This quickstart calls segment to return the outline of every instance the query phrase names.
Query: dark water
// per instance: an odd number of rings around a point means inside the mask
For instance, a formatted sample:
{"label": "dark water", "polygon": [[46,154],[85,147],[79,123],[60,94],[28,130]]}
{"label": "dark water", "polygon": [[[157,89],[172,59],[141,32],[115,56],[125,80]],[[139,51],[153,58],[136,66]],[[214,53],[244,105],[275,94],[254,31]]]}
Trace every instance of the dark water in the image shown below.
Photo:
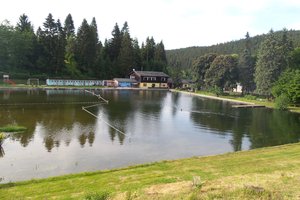
{"label": "dark water", "polygon": [[300,141],[300,115],[291,113],[262,108],[252,109],[241,109],[231,108],[231,103],[192,96],[183,94],[160,91],[98,90],[97,93],[109,100],[109,104],[101,104],[86,109],[99,118],[97,118],[82,110],[82,106],[91,106],[93,102],[99,103],[97,97],[81,90],[1,90],[0,95],[0,127],[9,124],[18,124],[28,128],[26,132],[10,134],[2,146],[0,153],[0,183],[46,177],[79,172],[114,168],[168,159],[173,159],[196,156],[217,154],[296,142]]}

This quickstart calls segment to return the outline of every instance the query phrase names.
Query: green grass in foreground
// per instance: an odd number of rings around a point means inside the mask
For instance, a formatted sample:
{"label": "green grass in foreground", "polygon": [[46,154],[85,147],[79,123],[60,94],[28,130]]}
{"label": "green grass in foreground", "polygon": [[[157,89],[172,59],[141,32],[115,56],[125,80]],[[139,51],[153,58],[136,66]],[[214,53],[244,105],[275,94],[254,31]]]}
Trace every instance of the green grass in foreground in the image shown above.
{"label": "green grass in foreground", "polygon": [[0,127],[0,131],[5,132],[18,132],[25,131],[27,128],[23,126],[13,125],[7,125],[3,127]]}
{"label": "green grass in foreground", "polygon": [[[172,161],[166,161],[114,170],[63,176],[33,181],[4,184],[0,185],[0,199],[300,199],[300,143],[259,149],[254,150],[207,157],[194,157],[189,159],[185,159]],[[198,183],[193,186],[193,177],[197,177]]]}

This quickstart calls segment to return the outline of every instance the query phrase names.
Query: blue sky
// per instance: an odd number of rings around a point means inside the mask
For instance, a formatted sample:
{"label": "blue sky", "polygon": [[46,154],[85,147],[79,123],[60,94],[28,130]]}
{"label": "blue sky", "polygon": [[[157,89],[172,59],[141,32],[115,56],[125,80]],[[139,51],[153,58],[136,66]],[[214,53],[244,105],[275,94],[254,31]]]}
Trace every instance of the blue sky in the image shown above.
{"label": "blue sky", "polygon": [[285,28],[289,29],[300,30],[300,0],[294,0],[204,0],[128,0],[87,0],[83,1],[73,0],[3,0],[0,4],[0,23],[6,19],[13,25],[15,25],[20,15],[25,13],[33,24],[35,29],[42,25],[49,13],[51,13],[55,19],[59,19],[63,22],[70,12],[72,16],[77,29],[85,17],[89,23],[95,17],[98,25],[99,37],[101,41],[111,38],[111,32],[116,22],[121,27],[126,20],[129,25],[131,36],[138,38],[139,42],[145,41],[147,36],[153,36],[157,43],[162,39],[166,49],[171,49],[182,48],[192,46],[206,46],[239,39],[244,38],[247,31],[253,36],[269,32],[271,28],[276,31]]}

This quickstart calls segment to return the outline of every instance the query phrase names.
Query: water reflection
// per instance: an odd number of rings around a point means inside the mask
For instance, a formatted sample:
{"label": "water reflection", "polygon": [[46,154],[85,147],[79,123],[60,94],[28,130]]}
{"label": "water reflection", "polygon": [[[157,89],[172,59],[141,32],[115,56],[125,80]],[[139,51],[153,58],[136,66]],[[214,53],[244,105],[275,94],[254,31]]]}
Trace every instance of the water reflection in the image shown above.
{"label": "water reflection", "polygon": [[300,138],[299,134],[300,126],[299,119],[299,115],[287,112],[280,111],[274,110],[263,110],[265,109],[259,110],[259,109],[252,113],[252,122],[249,128],[249,135],[251,142],[251,148],[255,148],[267,146],[271,146],[289,143],[298,142]]}
{"label": "water reflection", "polygon": [[[200,112],[191,112],[191,118],[196,125],[214,130],[216,130],[215,134],[225,134],[231,131],[232,135],[232,139],[230,141],[234,151],[242,150],[242,142],[244,137],[248,137],[251,143],[250,148],[256,148],[298,142],[300,138],[300,131],[299,115],[294,113],[280,111],[266,108],[248,109],[239,109],[231,108],[230,103],[219,101],[215,102],[197,98],[193,98],[193,109],[200,109],[214,111],[203,114]],[[223,114],[217,114],[218,111]]]}
{"label": "water reflection", "polygon": [[3,148],[0,144],[0,158],[4,157],[5,153]]}
{"label": "water reflection", "polygon": [[[105,169],[161,160],[203,155],[208,155],[287,143],[296,142],[300,140],[300,115],[287,112],[281,112],[269,109],[235,109],[227,102],[206,99],[198,97],[163,91],[98,90],[94,91],[109,101],[109,104],[91,104],[99,100],[94,96],[81,90],[50,90],[28,91],[0,91],[0,124],[17,124],[29,128],[24,132],[11,134],[0,151],[0,176],[5,178],[4,182],[71,173],[93,170]],[[82,106],[94,105],[88,109],[93,115],[82,110]]]}

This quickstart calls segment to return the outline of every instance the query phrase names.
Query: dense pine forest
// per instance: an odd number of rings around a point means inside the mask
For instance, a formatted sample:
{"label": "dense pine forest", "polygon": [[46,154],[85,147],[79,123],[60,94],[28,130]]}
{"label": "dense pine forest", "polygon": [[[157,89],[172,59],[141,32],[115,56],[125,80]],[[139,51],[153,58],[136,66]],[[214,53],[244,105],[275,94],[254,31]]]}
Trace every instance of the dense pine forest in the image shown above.
{"label": "dense pine forest", "polygon": [[74,24],[71,13],[67,16],[63,23],[59,19],[55,20],[51,13],[46,18],[42,27],[38,27],[37,31],[35,32],[28,16],[24,14],[19,17],[18,23],[14,26],[7,21],[2,22],[0,26],[0,72],[9,74],[16,79],[25,79],[34,77],[44,79],[49,77],[66,78],[86,78],[109,79],[116,77],[126,77],[132,69],[141,70],[151,70],[166,71],[167,63],[165,49],[163,42],[156,43],[153,37],[148,37],[140,46],[137,38],[133,39],[130,35],[129,27],[126,21],[121,28],[116,23],[112,31],[112,38],[108,39],[102,44],[99,39],[97,23],[94,17],[90,23],[85,18],[75,33]]}

